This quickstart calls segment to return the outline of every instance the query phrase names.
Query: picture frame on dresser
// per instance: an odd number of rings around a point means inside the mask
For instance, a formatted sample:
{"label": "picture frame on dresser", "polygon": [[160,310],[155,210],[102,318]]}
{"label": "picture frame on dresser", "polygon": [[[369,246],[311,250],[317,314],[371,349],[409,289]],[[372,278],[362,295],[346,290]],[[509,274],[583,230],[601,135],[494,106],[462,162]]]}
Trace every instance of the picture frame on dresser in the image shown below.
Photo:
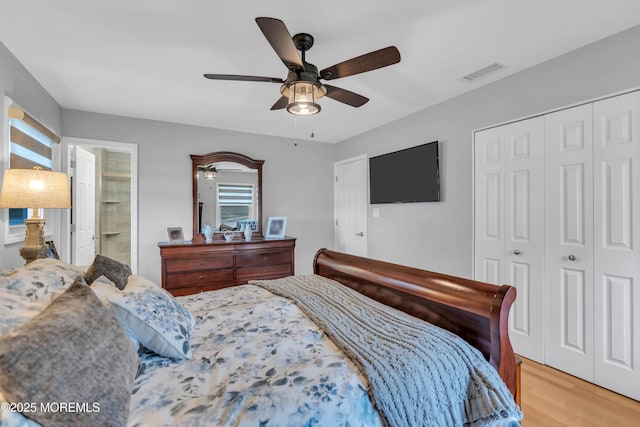
{"label": "picture frame on dresser", "polygon": [[287,217],[269,217],[265,237],[265,239],[283,239],[285,236],[287,220]]}
{"label": "picture frame on dresser", "polygon": [[182,227],[168,227],[167,230],[169,242],[172,244],[179,244],[184,243],[184,237]]}

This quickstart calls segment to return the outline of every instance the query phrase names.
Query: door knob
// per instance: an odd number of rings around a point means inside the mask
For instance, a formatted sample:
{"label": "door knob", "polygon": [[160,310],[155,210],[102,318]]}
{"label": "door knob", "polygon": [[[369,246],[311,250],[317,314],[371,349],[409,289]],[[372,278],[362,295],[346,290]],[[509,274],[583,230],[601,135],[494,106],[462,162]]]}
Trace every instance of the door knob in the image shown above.
{"label": "door knob", "polygon": [[521,251],[517,249],[516,249],[512,252],[516,255],[520,255],[521,253]]}
{"label": "door knob", "polygon": [[362,236],[360,237],[364,236],[364,233],[362,232],[354,234],[357,236]]}
{"label": "door knob", "polygon": [[568,260],[573,261],[577,260],[576,259],[576,256],[573,254],[571,254],[568,256]]}

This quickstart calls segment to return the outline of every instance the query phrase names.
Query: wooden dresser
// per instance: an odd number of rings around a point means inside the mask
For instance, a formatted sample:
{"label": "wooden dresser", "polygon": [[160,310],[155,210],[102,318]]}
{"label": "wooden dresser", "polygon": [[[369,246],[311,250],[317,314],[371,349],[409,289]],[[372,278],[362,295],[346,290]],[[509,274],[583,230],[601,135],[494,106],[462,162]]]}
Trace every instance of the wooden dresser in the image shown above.
{"label": "wooden dresser", "polygon": [[243,284],[254,279],[271,279],[294,275],[294,252],[296,238],[288,238],[275,240],[255,239],[249,241],[235,240],[230,242],[196,243],[179,244],[159,243],[162,271],[162,287],[176,296],[189,294]]}

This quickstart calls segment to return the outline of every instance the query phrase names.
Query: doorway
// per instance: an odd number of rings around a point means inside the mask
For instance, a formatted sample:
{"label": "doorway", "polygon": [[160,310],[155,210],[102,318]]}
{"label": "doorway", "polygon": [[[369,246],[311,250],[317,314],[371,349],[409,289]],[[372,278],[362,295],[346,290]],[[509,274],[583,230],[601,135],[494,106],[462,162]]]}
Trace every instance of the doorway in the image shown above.
{"label": "doorway", "polygon": [[366,155],[359,156],[334,163],[335,180],[334,185],[334,214],[335,220],[334,225],[335,247],[337,251],[343,252],[354,255],[367,257],[367,178]]}
{"label": "doorway", "polygon": [[[135,274],[137,270],[137,256],[138,252],[137,235],[137,145],[133,144],[76,138],[62,138],[62,153],[63,167],[70,176],[72,185],[72,208],[68,213],[62,229],[62,242],[71,263],[78,265],[89,265],[97,253],[129,265]],[[81,171],[96,170],[89,179]],[[93,188],[92,192],[86,191]]]}

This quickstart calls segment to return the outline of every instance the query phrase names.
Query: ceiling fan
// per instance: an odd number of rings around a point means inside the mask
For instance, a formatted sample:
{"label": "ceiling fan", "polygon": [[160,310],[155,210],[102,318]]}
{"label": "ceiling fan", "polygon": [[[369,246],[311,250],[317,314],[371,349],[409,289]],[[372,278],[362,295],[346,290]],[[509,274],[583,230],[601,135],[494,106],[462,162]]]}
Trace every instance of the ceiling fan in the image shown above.
{"label": "ceiling fan", "polygon": [[276,18],[258,17],[256,21],[267,40],[289,71],[286,80],[280,78],[240,75],[218,74],[203,74],[207,79],[280,83],[281,96],[270,109],[275,110],[286,108],[290,113],[298,115],[312,115],[318,113],[321,109],[320,105],[316,102],[318,98],[325,96],[354,107],[360,107],[370,100],[361,95],[347,90],[323,83],[319,80],[331,80],[349,76],[385,67],[400,62],[400,53],[394,45],[362,55],[339,63],[319,71],[315,65],[306,62],[305,54],[313,45],[314,39],[310,34],[302,33],[291,36],[284,22]]}

